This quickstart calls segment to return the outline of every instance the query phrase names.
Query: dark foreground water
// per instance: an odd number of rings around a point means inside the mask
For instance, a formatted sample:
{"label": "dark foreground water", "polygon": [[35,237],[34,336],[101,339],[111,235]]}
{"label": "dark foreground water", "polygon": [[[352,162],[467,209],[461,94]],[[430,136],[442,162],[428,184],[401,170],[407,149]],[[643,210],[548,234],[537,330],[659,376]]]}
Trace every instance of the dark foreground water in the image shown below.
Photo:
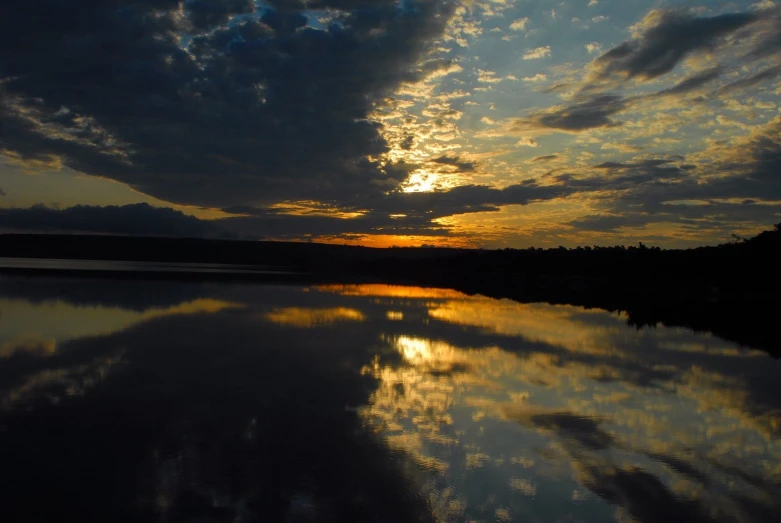
{"label": "dark foreground water", "polygon": [[578,308],[493,300],[444,290],[376,285],[336,285],[309,287],[1,277],[0,282],[0,521],[320,522],[417,521],[629,522],[781,521],[781,364],[763,353],[744,350],[706,334],[665,327],[636,331],[615,314]]}

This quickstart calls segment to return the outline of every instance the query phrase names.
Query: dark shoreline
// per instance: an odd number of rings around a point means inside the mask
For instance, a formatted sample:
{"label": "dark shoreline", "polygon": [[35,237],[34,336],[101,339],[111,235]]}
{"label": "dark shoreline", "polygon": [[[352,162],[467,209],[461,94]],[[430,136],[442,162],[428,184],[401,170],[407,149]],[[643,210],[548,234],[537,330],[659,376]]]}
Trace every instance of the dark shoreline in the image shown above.
{"label": "dark shoreline", "polygon": [[[326,283],[386,283],[451,288],[468,294],[511,299],[522,303],[543,302],[595,308],[626,314],[627,323],[641,329],[661,324],[710,333],[745,347],[763,350],[776,357],[781,356],[781,346],[775,324],[781,311],[781,248],[778,229],[747,241],[715,247],[673,251],[635,247],[487,251],[450,249],[375,249],[316,244],[90,236],[0,235],[0,256],[15,257],[225,264],[219,272],[99,270],[0,267],[0,274],[31,277],[89,277],[138,280],[210,281],[244,283],[315,284]],[[240,270],[230,271],[230,265],[242,266]],[[246,270],[254,264],[260,271]]]}
{"label": "dark shoreline", "polygon": [[446,275],[434,278],[388,277],[383,278],[364,275],[317,275],[301,272],[216,272],[101,270],[22,268],[0,267],[0,286],[4,275],[34,278],[102,278],[118,280],[201,282],[221,282],[255,284],[311,285],[333,283],[377,283],[424,286],[455,289],[469,295],[479,295],[499,299],[509,299],[521,303],[547,303],[605,310],[625,314],[628,324],[639,328],[653,328],[660,324],[670,327],[684,327],[699,332],[706,332],[748,348],[763,350],[775,357],[781,357],[781,349],[773,322],[777,318],[778,302],[775,296],[764,293],[750,300],[733,297],[726,300],[698,299],[670,299],[650,292],[630,291],[631,296],[618,296],[613,292],[599,292],[599,282],[592,282],[593,289],[573,289],[563,285],[550,287],[548,279],[545,286],[531,285],[516,285],[502,281],[502,277],[486,278],[480,283],[455,281]]}

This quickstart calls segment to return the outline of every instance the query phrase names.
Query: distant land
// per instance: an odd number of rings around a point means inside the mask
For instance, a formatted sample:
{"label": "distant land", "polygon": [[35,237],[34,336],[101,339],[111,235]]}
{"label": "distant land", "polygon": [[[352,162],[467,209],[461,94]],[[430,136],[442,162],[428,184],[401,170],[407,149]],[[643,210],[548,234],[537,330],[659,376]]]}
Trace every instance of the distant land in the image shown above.
{"label": "distant land", "polygon": [[[327,282],[381,282],[453,288],[467,293],[526,302],[548,302],[625,312],[628,323],[639,328],[658,325],[681,326],[708,332],[748,347],[757,348],[781,357],[781,344],[776,326],[781,310],[781,223],[772,229],[749,239],[738,238],[727,244],[683,250],[667,250],[638,246],[484,250],[433,248],[396,248],[382,249],[310,243],[264,242],[148,237],[7,234],[0,236],[0,257],[197,263],[269,267],[287,272],[287,277],[244,271],[217,273],[162,274],[156,277],[241,280],[245,281],[277,279],[304,283]],[[76,275],[84,272],[0,268],[2,273]],[[151,278],[155,275],[130,271],[110,277]]]}

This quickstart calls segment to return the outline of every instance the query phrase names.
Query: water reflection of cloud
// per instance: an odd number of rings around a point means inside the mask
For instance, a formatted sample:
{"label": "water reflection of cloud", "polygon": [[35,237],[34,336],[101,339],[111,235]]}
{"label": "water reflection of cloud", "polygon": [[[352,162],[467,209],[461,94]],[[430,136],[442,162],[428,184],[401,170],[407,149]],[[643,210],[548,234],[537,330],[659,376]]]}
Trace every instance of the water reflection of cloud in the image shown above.
{"label": "water reflection of cloud", "polygon": [[[136,325],[159,318],[198,314],[215,314],[221,311],[242,308],[240,304],[209,298],[201,298],[166,307],[153,307],[140,311],[115,306],[89,305],[76,305],[68,301],[50,300],[34,303],[18,299],[0,299],[0,358],[0,376],[4,382],[0,389],[0,411],[6,411],[41,400],[49,404],[58,404],[63,398],[78,396],[100,383],[111,373],[122,366],[125,349],[120,347],[111,353],[81,358],[77,355],[70,362],[67,354],[61,355],[60,351],[74,340],[109,335],[126,330]],[[44,359],[53,361],[37,361]]]}
{"label": "water reflection of cloud", "polygon": [[[576,308],[464,297],[427,303],[431,339],[419,334],[387,336],[383,339],[403,357],[404,365],[384,365],[380,359],[367,369],[380,383],[363,415],[390,437],[417,442],[415,452],[450,461],[448,475],[461,468],[467,478],[490,465],[493,475],[509,475],[509,488],[522,494],[547,488],[536,483],[523,483],[517,467],[529,466],[533,476],[562,482],[568,476],[575,478],[571,503],[583,502],[583,486],[609,502],[622,506],[617,515],[645,522],[680,512],[695,521],[726,520],[762,521],[746,515],[746,503],[775,510],[780,502],[768,496],[781,472],[781,445],[778,439],[780,414],[771,397],[760,397],[757,383],[745,380],[744,375],[767,376],[766,364],[779,365],[758,352],[744,350],[712,337],[678,329],[634,330],[616,315]],[[516,422],[523,435],[517,435],[516,455],[509,455],[494,444],[483,446],[485,430],[501,438],[511,437],[508,422]],[[454,325],[483,332],[482,348],[472,349],[461,345],[459,335],[439,326]],[[472,507],[471,516],[478,517],[475,499],[460,499],[460,507]],[[668,505],[658,509],[648,502],[656,497]],[[495,506],[495,510],[517,511],[513,506]],[[462,339],[476,340],[478,336],[471,330]],[[745,477],[760,478],[754,485]],[[529,438],[528,431],[543,440]]]}
{"label": "water reflection of cloud", "polygon": [[8,389],[0,389],[0,412],[9,411],[16,408],[20,405],[30,406],[35,403],[58,404],[65,398],[71,398],[84,395],[86,391],[98,385],[117,369],[122,366],[123,351],[118,351],[113,354],[96,358],[88,362],[51,369],[43,369],[23,379],[21,383]]}
{"label": "water reflection of cloud", "polygon": [[[269,426],[295,427],[287,436],[332,429],[331,417],[355,416],[412,470],[426,469],[424,493],[430,511],[441,521],[497,520],[624,520],[647,521],[681,514],[693,521],[765,521],[781,507],[781,452],[778,378],[781,363],[707,335],[666,328],[637,331],[617,315],[571,307],[516,303],[435,290],[378,285],[309,287],[225,287],[211,314],[192,317],[186,312],[210,311],[205,304],[162,309],[179,310],[76,345],[109,349],[131,348],[127,361],[163,370],[165,392],[176,383],[194,383],[179,405],[199,404],[191,413],[203,424],[227,406],[230,423],[256,438]],[[205,451],[190,441],[178,455],[161,454],[155,465],[164,512],[174,514],[182,481],[203,482],[205,472],[197,472]],[[79,392],[100,381],[98,367],[82,367],[96,359],[95,355],[73,362],[58,359],[74,352],[70,349],[41,359],[70,374],[53,378]],[[290,497],[321,510],[322,496],[292,483]],[[185,418],[174,433],[188,434],[196,422]],[[247,401],[267,415],[243,416]],[[220,454],[209,467],[224,472]],[[27,399],[51,388],[29,388]],[[339,459],[326,458],[329,465],[338,468]]]}
{"label": "water reflection of cloud", "polygon": [[[358,371],[368,358],[365,339],[330,330],[313,337],[301,329],[280,328],[259,319],[277,297],[256,293],[253,301],[211,314],[162,316],[119,331],[71,340],[66,349],[45,362],[56,371],[49,383],[30,392],[44,404],[3,414],[3,444],[0,448],[0,460],[7,471],[16,471],[13,483],[0,493],[0,503],[12,514],[11,520],[77,520],[86,513],[104,521],[193,521],[197,520],[340,521],[385,521],[431,522],[415,478],[421,468],[374,436],[363,431],[352,406],[364,403],[372,382]],[[70,378],[92,380],[54,403],[43,402]],[[48,503],[31,506],[28,501],[50,469],[58,471],[42,487]],[[88,366],[116,354],[120,371]],[[275,290],[303,306],[297,288]],[[421,453],[420,458],[431,464],[433,460]],[[343,328],[354,323],[332,324]],[[42,370],[33,377],[47,377]]]}
{"label": "water reflection of cloud", "polygon": [[308,328],[333,324],[340,322],[360,322],[366,319],[363,313],[358,310],[344,307],[326,308],[309,308],[293,307],[291,308],[276,309],[271,312],[264,314],[265,319],[273,323],[299,328]]}
{"label": "water reflection of cloud", "polygon": [[46,339],[38,337],[34,335],[20,335],[15,338],[0,343],[0,358],[6,358],[12,356],[16,353],[24,353],[33,354],[37,356],[49,356],[55,353],[57,349],[57,341],[53,338]]}
{"label": "water reflection of cloud", "polygon": [[506,418],[520,423],[526,426],[539,429],[545,432],[552,433],[562,438],[575,441],[583,446],[594,450],[609,449],[614,443],[613,436],[601,429],[599,425],[602,420],[593,417],[577,415],[563,410],[551,410],[525,406],[510,405],[502,405],[501,412]]}
{"label": "water reflection of cloud", "polygon": [[109,307],[98,305],[75,305],[62,300],[48,301],[36,304],[20,299],[0,299],[0,358],[7,357],[22,351],[44,355],[50,355],[56,352],[58,346],[66,341],[83,337],[108,334],[126,329],[133,325],[156,318],[175,315],[206,313],[215,313],[226,309],[242,307],[238,304],[212,298],[200,298],[171,306],[161,307],[153,307],[140,311],[115,306]]}
{"label": "water reflection of cloud", "polygon": [[[574,308],[567,308],[544,304],[522,304],[506,300],[496,300],[485,298],[474,298],[467,301],[449,301],[429,307],[429,316],[440,321],[483,328],[494,333],[510,336],[522,336],[528,340],[541,342],[560,347],[570,351],[592,354],[616,353],[615,348],[603,342],[606,335],[617,330],[621,324],[614,322],[610,325],[591,325],[587,323],[588,312]],[[594,311],[589,314],[598,320],[606,314]],[[580,313],[577,317],[573,318],[573,312]],[[587,324],[591,328],[583,328]]]}

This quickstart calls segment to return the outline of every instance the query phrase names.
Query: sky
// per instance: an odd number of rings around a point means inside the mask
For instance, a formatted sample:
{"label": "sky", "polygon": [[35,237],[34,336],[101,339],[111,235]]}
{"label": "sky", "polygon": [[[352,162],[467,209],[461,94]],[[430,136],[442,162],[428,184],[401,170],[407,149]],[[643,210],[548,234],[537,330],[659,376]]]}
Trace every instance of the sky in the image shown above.
{"label": "sky", "polygon": [[545,247],[644,243],[673,248],[728,242],[734,234],[748,237],[781,221],[781,4],[771,0],[265,0],[87,0],[77,12],[58,0],[29,0],[0,6],[0,231],[85,232],[333,242],[372,246]]}

